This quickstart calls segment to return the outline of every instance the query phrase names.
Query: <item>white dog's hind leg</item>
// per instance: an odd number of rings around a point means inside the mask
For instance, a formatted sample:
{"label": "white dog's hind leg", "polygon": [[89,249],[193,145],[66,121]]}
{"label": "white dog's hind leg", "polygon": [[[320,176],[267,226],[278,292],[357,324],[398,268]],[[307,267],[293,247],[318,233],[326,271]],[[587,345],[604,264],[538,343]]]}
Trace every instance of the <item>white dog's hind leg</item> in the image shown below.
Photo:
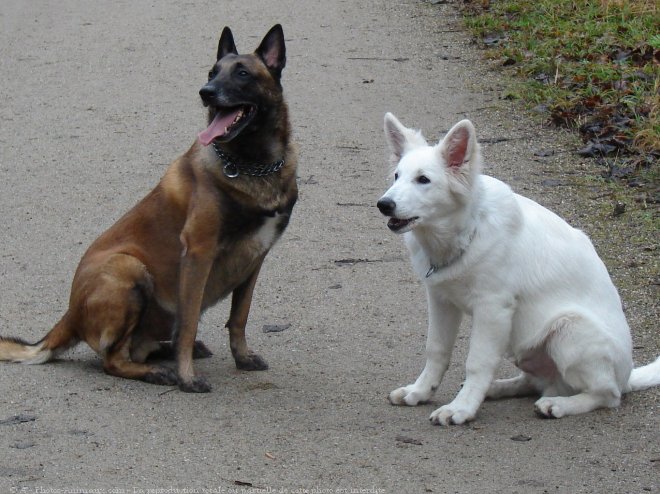
{"label": "white dog's hind leg", "polygon": [[437,299],[433,294],[427,291],[429,310],[429,323],[426,346],[426,365],[414,384],[398,388],[390,393],[388,398],[391,404],[414,406],[429,400],[439,385],[448,367],[455,340],[462,317],[462,312],[452,305]]}
{"label": "white dog's hind leg", "polygon": [[497,399],[513,397],[519,397],[533,395],[539,392],[538,388],[534,385],[533,380],[528,374],[524,372],[513,378],[505,379],[499,379],[492,382],[486,394],[486,398],[491,399]]}
{"label": "white dog's hind leg", "polygon": [[608,407],[615,407],[619,405],[620,399],[615,396],[615,394],[605,393],[584,392],[579,394],[568,397],[559,396],[555,397],[545,397],[538,400],[535,404],[535,409],[541,416],[549,418],[560,418],[567,415],[575,415],[585,413],[599,408]]}
{"label": "white dog's hind leg", "polygon": [[560,418],[567,415],[573,415],[585,413],[598,408],[615,407],[620,404],[621,390],[617,384],[611,360],[604,357],[585,356],[586,360],[575,364],[563,375],[564,380],[570,387],[582,391],[572,396],[548,396],[548,392],[535,403],[535,409],[540,415],[550,418]]}
{"label": "white dog's hind leg", "polygon": [[549,396],[549,392],[544,392],[543,397],[535,403],[535,410],[544,417],[557,418],[584,413],[603,407],[615,407],[619,405],[623,387],[632,366],[631,360],[625,357],[625,352],[618,349],[610,338],[585,317],[576,315],[559,319],[548,341],[548,352],[556,364],[562,381],[569,388],[577,393],[571,396]]}

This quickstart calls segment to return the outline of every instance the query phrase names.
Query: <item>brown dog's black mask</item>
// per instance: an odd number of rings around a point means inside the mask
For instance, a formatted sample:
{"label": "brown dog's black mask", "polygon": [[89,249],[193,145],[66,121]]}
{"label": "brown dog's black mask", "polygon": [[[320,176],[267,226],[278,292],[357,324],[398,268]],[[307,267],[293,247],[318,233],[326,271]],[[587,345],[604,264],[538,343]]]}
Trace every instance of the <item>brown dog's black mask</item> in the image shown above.
{"label": "brown dog's black mask", "polygon": [[217,60],[209,74],[209,79],[199,92],[204,106],[209,108],[209,127],[198,135],[200,142],[206,146],[215,140],[226,142],[233,139],[258,121],[263,127],[263,120],[269,117],[274,95],[279,101],[282,91],[280,80],[286,61],[284,35],[281,25],[277,24],[271,28],[253,54],[247,55],[239,55],[229,26],[223,29],[218,45]]}

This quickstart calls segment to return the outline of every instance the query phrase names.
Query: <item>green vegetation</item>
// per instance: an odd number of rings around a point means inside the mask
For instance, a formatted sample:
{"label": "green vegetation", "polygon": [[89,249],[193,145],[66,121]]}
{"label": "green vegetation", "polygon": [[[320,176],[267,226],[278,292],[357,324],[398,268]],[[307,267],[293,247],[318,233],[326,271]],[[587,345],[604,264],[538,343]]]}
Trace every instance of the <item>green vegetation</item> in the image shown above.
{"label": "green vegetation", "polygon": [[555,124],[578,129],[587,143],[580,153],[601,160],[611,178],[644,183],[657,190],[658,179],[657,162],[660,157],[660,9],[656,0],[465,0],[467,25],[478,39],[482,39],[488,50],[487,55],[522,77],[508,93],[507,97],[519,97],[533,106],[543,108]]}

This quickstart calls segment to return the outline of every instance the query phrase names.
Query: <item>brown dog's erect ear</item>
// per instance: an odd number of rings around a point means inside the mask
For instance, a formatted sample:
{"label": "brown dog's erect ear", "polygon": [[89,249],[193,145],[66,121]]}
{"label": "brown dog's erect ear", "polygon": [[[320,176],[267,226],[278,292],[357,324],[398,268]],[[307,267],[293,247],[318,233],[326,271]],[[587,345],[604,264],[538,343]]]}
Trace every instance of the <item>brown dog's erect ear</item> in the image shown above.
{"label": "brown dog's erect ear", "polygon": [[286,56],[284,36],[281,24],[275,24],[265,36],[259,46],[254,53],[259,56],[277,80],[281,78],[281,73],[285,66],[286,60]]}
{"label": "brown dog's erect ear", "polygon": [[225,26],[223,30],[219,41],[217,55],[217,60],[219,60],[225,56],[231,53],[236,55],[238,54],[232,33],[229,27]]}

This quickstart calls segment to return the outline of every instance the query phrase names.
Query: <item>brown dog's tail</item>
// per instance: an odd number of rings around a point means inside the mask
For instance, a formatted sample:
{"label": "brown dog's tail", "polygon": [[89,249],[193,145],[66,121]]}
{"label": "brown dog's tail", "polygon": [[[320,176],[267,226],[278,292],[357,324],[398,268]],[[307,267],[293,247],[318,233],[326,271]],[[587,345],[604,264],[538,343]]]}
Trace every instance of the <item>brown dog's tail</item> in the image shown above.
{"label": "brown dog's tail", "polygon": [[20,362],[26,364],[41,364],[49,361],[79,342],[67,319],[66,314],[41,341],[33,344],[30,344],[19,338],[11,337],[4,337],[0,336],[0,361]]}

